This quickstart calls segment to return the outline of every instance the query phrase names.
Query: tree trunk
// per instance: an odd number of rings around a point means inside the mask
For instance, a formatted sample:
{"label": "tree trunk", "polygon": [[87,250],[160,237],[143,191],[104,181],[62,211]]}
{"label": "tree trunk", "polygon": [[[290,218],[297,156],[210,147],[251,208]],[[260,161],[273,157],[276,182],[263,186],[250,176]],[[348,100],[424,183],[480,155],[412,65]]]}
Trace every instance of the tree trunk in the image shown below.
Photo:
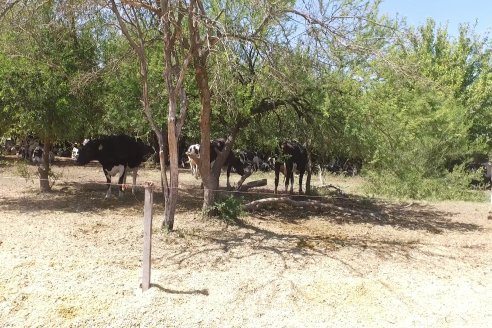
{"label": "tree trunk", "polygon": [[168,129],[168,143],[170,167],[170,182],[168,190],[168,196],[165,209],[165,225],[168,231],[173,231],[174,220],[177,203],[179,182],[178,163],[178,153],[176,129],[176,110],[177,104],[175,94],[174,92],[169,95]]}
{"label": "tree trunk", "polygon": [[49,159],[50,143],[45,141],[43,149],[42,164],[38,166],[38,171],[40,179],[40,191],[43,192],[47,192],[51,191],[51,187],[49,181],[49,172],[50,168],[49,163]]}
{"label": "tree trunk", "polygon": [[166,153],[167,144],[166,143],[163,135],[162,130],[157,129],[154,131],[157,137],[159,146],[159,158],[161,177],[161,184],[163,195],[163,203],[165,211],[164,212],[163,220],[161,224],[161,229],[167,228],[169,232],[169,223],[167,220],[168,216],[165,210],[168,208],[169,192],[166,163],[167,162]]}
{"label": "tree trunk", "polygon": [[203,179],[204,192],[203,201],[202,212],[204,216],[210,216],[213,214],[211,210],[213,205],[215,201],[216,193],[219,187],[219,177],[211,171],[206,179]]}
{"label": "tree trunk", "polygon": [[[122,31],[139,58],[140,64],[140,74],[142,85],[142,100],[144,113],[152,129],[158,138],[160,150],[161,183],[164,197],[164,216],[162,227],[166,226],[168,231],[173,230],[174,218],[178,194],[178,151],[177,142],[184,122],[187,109],[187,98],[183,84],[186,72],[191,56],[186,57],[180,67],[175,44],[181,40],[175,38],[181,34],[181,26],[173,20],[175,5],[168,1],[160,1],[161,9],[158,15],[161,19],[161,24],[163,32],[163,56],[165,68],[164,75],[169,98],[167,139],[164,139],[163,131],[158,129],[155,123],[149,101],[148,72],[148,66],[146,52],[146,36],[138,22],[138,18],[134,17],[136,21],[131,23],[137,33],[137,39],[134,39],[127,29],[127,24],[120,14],[116,1],[111,0],[111,8],[117,18]],[[170,174],[168,185],[166,168],[165,150],[169,150]],[[179,118],[177,121],[177,103],[179,97],[182,104]],[[130,6],[138,7],[138,3],[126,3]],[[127,14],[127,18],[132,18]]]}
{"label": "tree trunk", "polygon": [[201,136],[200,145],[200,163],[199,168],[204,187],[204,192],[203,205],[202,209],[204,214],[208,215],[211,205],[212,207],[215,197],[215,191],[218,187],[218,179],[213,178],[210,169],[210,131],[211,109],[211,97],[206,68],[199,59],[195,59],[195,76],[200,94],[201,106],[202,104],[200,119],[200,130]]}
{"label": "tree trunk", "polygon": [[307,171],[306,182],[305,193],[308,195],[312,194],[311,193],[311,188],[312,170],[312,166],[311,153],[309,147],[307,150],[308,163],[307,164]]}

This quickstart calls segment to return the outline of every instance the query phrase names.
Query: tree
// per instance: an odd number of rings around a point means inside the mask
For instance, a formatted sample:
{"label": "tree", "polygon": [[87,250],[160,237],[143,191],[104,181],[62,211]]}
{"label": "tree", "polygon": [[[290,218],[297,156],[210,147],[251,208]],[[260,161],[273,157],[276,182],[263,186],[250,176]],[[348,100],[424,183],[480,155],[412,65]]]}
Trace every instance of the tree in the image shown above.
{"label": "tree", "polygon": [[[140,76],[142,88],[142,99],[143,111],[152,129],[156,135],[159,143],[161,172],[163,191],[165,198],[165,212],[162,226],[166,226],[169,232],[173,229],[178,193],[178,149],[177,145],[186,114],[188,101],[185,91],[184,81],[190,57],[185,55],[185,59],[181,59],[181,53],[178,49],[182,41],[178,38],[182,30],[180,23],[184,16],[181,12],[177,13],[169,8],[173,6],[173,2],[161,1],[160,8],[144,2],[122,1],[118,5],[116,1],[111,0],[111,9],[116,16],[121,30],[136,54],[140,65]],[[149,91],[148,57],[147,46],[157,35],[159,21],[163,31],[162,35],[164,66],[163,73],[168,101],[167,120],[167,140],[164,139],[163,132],[156,123],[150,106]],[[166,147],[169,154],[170,171],[169,184],[166,172]],[[133,26],[132,30],[128,29],[128,25]]]}
{"label": "tree", "polygon": [[459,167],[449,167],[451,163],[457,159],[462,160],[476,152],[483,152],[485,138],[471,138],[474,124],[473,113],[468,110],[468,101],[471,97],[470,91],[480,78],[480,73],[477,67],[482,67],[478,53],[481,46],[473,45],[462,35],[456,42],[449,38],[445,29],[436,29],[434,22],[429,21],[408,38],[407,42],[392,45],[384,61],[401,62],[402,71],[389,68],[382,59],[373,61],[374,70],[365,77],[364,91],[360,106],[367,125],[372,144],[371,167],[375,171],[372,181],[380,191],[385,190],[393,195],[415,198],[442,197],[453,197],[454,192],[463,197],[462,190],[466,190],[470,177]]}
{"label": "tree", "polygon": [[[92,77],[93,70],[97,67],[97,51],[91,34],[77,23],[76,10],[61,11],[55,2],[47,1],[38,7],[30,3],[25,3],[6,12],[4,18],[11,23],[11,29],[4,33],[0,45],[9,58],[10,64],[4,71],[0,87],[4,109],[9,112],[12,118],[10,128],[15,134],[32,133],[39,138],[44,145],[43,164],[39,168],[41,191],[50,191],[49,176],[50,170],[48,156],[52,143],[59,141],[66,141],[81,136],[80,132],[98,117],[97,92],[100,80]],[[20,11],[25,19],[18,19]]]}
{"label": "tree", "polygon": [[[162,1],[155,3],[128,0],[121,2],[135,9],[144,9],[159,18],[164,42],[164,63],[169,101],[168,113],[170,122],[177,107],[179,95],[183,94],[180,89],[185,78],[188,67],[193,66],[195,81],[200,97],[201,108],[200,113],[201,157],[200,170],[204,187],[204,198],[203,209],[206,213],[213,203],[221,167],[239,130],[238,126],[232,127],[224,149],[210,168],[210,148],[209,150],[213,99],[210,81],[210,58],[215,55],[213,51],[220,53],[228,49],[227,45],[231,42],[238,44],[261,44],[268,48],[270,44],[279,46],[280,51],[297,40],[290,38],[286,31],[300,30],[311,37],[315,35],[317,47],[336,42],[351,47],[356,40],[351,34],[354,30],[363,29],[369,22],[367,14],[372,12],[374,7],[366,5],[362,2],[345,1],[319,2],[316,8],[306,7],[302,10],[295,6],[293,1],[268,1],[259,6],[246,2],[234,2],[218,3],[214,1]],[[176,182],[173,173],[176,162],[174,158],[176,133],[177,129],[173,122],[168,128],[168,136],[170,151],[171,179]],[[276,99],[264,99],[259,110],[277,107]],[[299,26],[293,16],[301,17],[309,26]]]}

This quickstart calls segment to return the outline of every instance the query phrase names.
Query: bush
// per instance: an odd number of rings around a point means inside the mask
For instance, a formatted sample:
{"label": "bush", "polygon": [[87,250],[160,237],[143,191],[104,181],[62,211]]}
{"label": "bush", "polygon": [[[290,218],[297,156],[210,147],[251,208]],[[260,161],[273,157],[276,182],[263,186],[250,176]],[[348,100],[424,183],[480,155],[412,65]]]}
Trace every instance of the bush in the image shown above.
{"label": "bush", "polygon": [[[34,179],[36,176],[39,177],[39,174],[37,170],[35,171],[33,170],[33,166],[30,165],[28,161],[22,160],[16,162],[15,167],[17,175],[23,178],[28,182],[34,183]],[[54,186],[57,180],[60,180],[62,177],[62,173],[56,173],[52,170],[51,165],[49,170],[48,175],[50,182],[50,187]]]}
{"label": "bush", "polygon": [[33,176],[29,165],[27,161],[23,160],[21,160],[16,162],[15,166],[16,172],[17,175],[32,183],[34,183]]}
{"label": "bush", "polygon": [[486,197],[485,193],[470,190],[470,184],[472,180],[479,180],[482,173],[480,170],[476,172],[467,172],[463,166],[458,166],[451,172],[446,172],[440,177],[425,177],[416,170],[408,170],[403,174],[397,175],[393,173],[380,173],[370,172],[368,175],[369,184],[365,187],[369,193],[388,197],[401,199],[430,200],[454,200],[477,201],[484,201]]}
{"label": "bush", "polygon": [[242,204],[241,199],[237,198],[231,195],[226,198],[222,200],[217,201],[212,207],[212,211],[222,220],[229,224],[230,223],[236,223],[242,213]]}

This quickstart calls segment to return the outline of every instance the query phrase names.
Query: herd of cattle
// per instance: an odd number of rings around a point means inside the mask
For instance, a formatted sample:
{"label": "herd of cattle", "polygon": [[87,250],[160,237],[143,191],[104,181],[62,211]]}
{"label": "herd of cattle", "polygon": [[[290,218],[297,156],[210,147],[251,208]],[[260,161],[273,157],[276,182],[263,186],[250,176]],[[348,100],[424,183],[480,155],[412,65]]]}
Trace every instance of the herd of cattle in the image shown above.
{"label": "herd of cattle", "polygon": [[[111,196],[111,178],[118,175],[119,195],[123,192],[127,175],[132,174],[133,181],[132,193],[134,193],[138,168],[141,163],[153,158],[158,160],[155,149],[138,139],[124,135],[111,135],[90,140],[86,139],[81,143],[57,145],[52,148],[48,157],[50,162],[54,160],[55,155],[62,157],[70,157],[80,165],[84,165],[92,161],[98,161],[102,166],[108,186],[106,198]],[[237,189],[254,171],[261,171],[266,172],[274,170],[275,174],[275,194],[278,190],[280,173],[284,174],[285,191],[290,187],[290,192],[293,193],[294,173],[298,173],[299,178],[299,193],[303,192],[302,188],[303,176],[306,171],[308,162],[308,155],[305,147],[296,141],[284,141],[279,146],[279,150],[276,155],[265,156],[257,152],[245,151],[231,151],[225,161],[224,165],[227,169],[227,186],[230,187],[229,176],[233,171],[241,176],[237,184]],[[43,146],[34,137],[29,137],[18,144],[9,139],[5,140],[2,146],[3,151],[10,154],[14,153],[36,164],[42,164]],[[180,165],[184,166],[188,164],[192,174],[197,180],[200,176],[200,144],[194,144],[180,150]],[[336,160],[323,167],[318,164],[318,170],[326,169],[332,172],[344,172],[351,175],[357,174],[362,163],[355,161],[344,161]],[[224,149],[225,139],[215,139],[210,142],[210,163],[213,163]],[[492,175],[492,164],[488,162],[483,164],[485,170],[484,181],[490,183]]]}
{"label": "herd of cattle", "polygon": [[[147,145],[140,140],[126,135],[111,135],[90,140],[86,139],[80,144],[72,144],[56,145],[50,152],[49,157],[50,163],[56,155],[62,157],[70,157],[80,165],[85,165],[92,161],[98,161],[102,166],[108,187],[106,198],[111,196],[111,178],[117,175],[120,195],[124,190],[127,175],[132,174],[133,180],[132,193],[135,189],[137,173],[140,164],[152,157],[157,158],[155,149]],[[286,141],[281,144],[281,154],[276,158],[272,156],[266,157],[255,152],[245,151],[231,151],[225,161],[224,165],[227,169],[227,186],[230,187],[230,173],[235,172],[241,177],[237,184],[238,189],[246,179],[255,171],[275,171],[275,193],[277,193],[280,172],[285,176],[285,190],[290,186],[290,191],[293,192],[294,172],[299,172],[299,192],[302,192],[302,182],[308,159],[306,149],[299,143],[292,141]],[[16,154],[35,164],[42,164],[43,145],[33,137],[29,137],[22,142],[17,144],[8,139],[3,146],[5,152],[12,154]],[[199,167],[200,161],[200,144],[195,144],[190,146],[180,154],[180,162],[182,166],[189,165],[192,175],[198,179],[200,175]],[[225,144],[225,139],[215,139],[210,142],[210,162],[213,163],[217,158],[218,154],[224,150]]]}
{"label": "herd of cattle", "polygon": [[[250,176],[252,172],[260,170],[266,172],[273,169],[275,172],[275,193],[277,193],[279,178],[279,174],[283,173],[285,180],[285,190],[288,190],[289,183],[291,187],[290,191],[293,192],[294,176],[294,172],[299,172],[299,192],[302,193],[302,184],[303,176],[306,170],[308,159],[307,152],[304,146],[294,141],[283,141],[280,146],[281,151],[280,156],[274,157],[269,157],[263,156],[256,152],[246,151],[229,152],[224,164],[227,168],[227,186],[230,187],[229,177],[232,170],[239,174],[241,177],[236,186],[240,188],[245,179]],[[194,144],[189,147],[186,153],[192,174],[197,180],[200,174],[199,168],[200,164],[200,144]],[[223,151],[225,144],[225,139],[216,139],[211,141],[210,146],[210,163],[214,162],[218,154]]]}

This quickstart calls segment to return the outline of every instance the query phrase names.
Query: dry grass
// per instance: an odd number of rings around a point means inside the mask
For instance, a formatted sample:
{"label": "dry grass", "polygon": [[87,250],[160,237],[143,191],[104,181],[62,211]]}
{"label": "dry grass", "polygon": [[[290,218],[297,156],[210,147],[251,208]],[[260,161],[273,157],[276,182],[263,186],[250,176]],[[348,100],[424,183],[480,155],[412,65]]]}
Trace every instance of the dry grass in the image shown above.
{"label": "dry grass", "polygon": [[[163,210],[157,193],[154,220],[152,288],[144,294],[140,290],[143,224],[143,191],[140,187],[134,197],[129,192],[121,199],[104,200],[103,172],[97,165],[81,168],[71,166],[68,161],[55,168],[60,177],[50,194],[38,194],[37,184],[17,178],[10,158],[0,168],[0,326],[5,327],[288,327],[488,327],[492,321],[492,233],[492,222],[489,218],[490,203],[402,203],[373,200],[357,195],[362,179],[329,178],[329,182],[339,186],[350,195],[344,198],[329,198],[324,201],[333,205],[333,211],[289,208],[263,210],[243,217],[240,226],[227,226],[216,220],[203,220],[200,215],[201,193],[197,182],[186,172],[180,175],[181,187],[174,232],[166,235],[159,230]],[[159,182],[157,170],[144,169],[138,180]],[[269,185],[261,190],[262,195],[244,194],[245,200],[271,195],[272,177],[268,175]]]}

